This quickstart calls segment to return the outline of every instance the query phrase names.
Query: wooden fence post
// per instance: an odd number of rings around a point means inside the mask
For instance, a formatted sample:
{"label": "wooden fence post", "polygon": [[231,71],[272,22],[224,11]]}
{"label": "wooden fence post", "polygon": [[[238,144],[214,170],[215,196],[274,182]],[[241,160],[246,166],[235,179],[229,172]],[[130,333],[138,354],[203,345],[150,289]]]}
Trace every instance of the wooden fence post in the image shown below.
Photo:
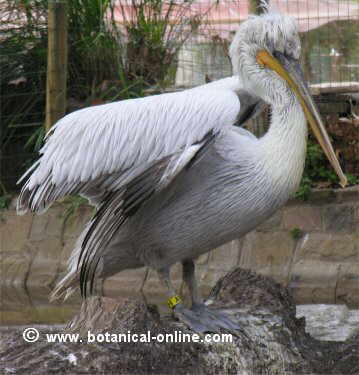
{"label": "wooden fence post", "polygon": [[47,132],[55,122],[65,115],[66,107],[66,91],[67,69],[67,1],[49,0],[48,7],[48,46],[47,69],[46,105],[46,115],[45,126]]}

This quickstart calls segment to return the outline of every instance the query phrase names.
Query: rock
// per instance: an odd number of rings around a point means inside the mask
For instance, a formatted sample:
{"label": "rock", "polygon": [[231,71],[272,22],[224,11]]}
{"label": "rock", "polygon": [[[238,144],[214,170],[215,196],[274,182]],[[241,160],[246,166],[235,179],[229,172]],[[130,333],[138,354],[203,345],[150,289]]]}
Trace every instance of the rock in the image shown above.
{"label": "rock", "polygon": [[[80,333],[83,342],[49,343],[45,340],[45,334],[49,329],[40,329],[40,340],[31,344],[23,341],[19,331],[5,333],[0,348],[0,358],[3,373],[30,374],[101,374],[119,373],[124,374],[241,374],[245,375],[266,374],[290,375],[299,374],[356,374],[359,370],[359,334],[344,342],[322,342],[311,337],[305,331],[305,318],[297,319],[295,315],[296,309],[292,298],[286,289],[270,279],[242,269],[236,269],[228,274],[216,284],[209,297],[212,306],[226,310],[241,327],[234,335],[232,342],[205,342],[205,337],[199,336],[204,342],[158,342],[167,335],[194,334],[190,330],[171,316],[161,316],[158,312],[156,306],[146,306],[143,302],[126,300],[116,301],[109,298],[94,297],[84,302],[80,312],[72,321],[68,329],[68,333]],[[159,338],[150,342],[123,342],[128,334],[146,335],[150,330],[150,336]],[[88,342],[95,337],[103,342]],[[53,332],[64,332],[58,328]],[[121,336],[122,342],[116,342]],[[105,343],[106,332],[108,339]]]}
{"label": "rock", "polygon": [[303,305],[297,306],[297,317],[299,318],[305,316],[307,326],[306,330],[309,334],[318,339],[327,340],[344,341],[359,332],[359,311],[349,311],[346,305],[326,305],[316,304],[314,305]]}

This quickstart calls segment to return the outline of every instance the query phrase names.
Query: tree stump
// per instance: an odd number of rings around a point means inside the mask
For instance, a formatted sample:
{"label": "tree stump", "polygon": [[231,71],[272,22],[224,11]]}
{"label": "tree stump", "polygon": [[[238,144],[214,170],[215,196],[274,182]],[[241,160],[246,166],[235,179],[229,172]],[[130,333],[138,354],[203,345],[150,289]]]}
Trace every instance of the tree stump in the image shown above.
{"label": "tree stump", "polygon": [[213,306],[226,310],[242,328],[233,338],[233,342],[221,343],[189,342],[182,343],[146,342],[117,342],[87,343],[87,332],[117,335],[135,334],[142,335],[150,331],[152,336],[163,335],[180,331],[184,333],[194,333],[171,316],[160,316],[155,306],[149,307],[137,300],[124,300],[118,301],[107,298],[94,297],[84,302],[80,312],[69,325],[67,332],[80,332],[83,343],[47,343],[42,332],[39,342],[30,344],[23,341],[21,335],[12,332],[6,335],[0,348],[0,358],[4,368],[0,373],[35,374],[63,373],[68,374],[195,374],[297,374],[359,374],[359,334],[343,342],[325,342],[314,339],[305,332],[305,318],[296,319],[294,302],[287,289],[269,278],[257,275],[248,270],[236,269],[228,274],[215,285],[209,298]]}

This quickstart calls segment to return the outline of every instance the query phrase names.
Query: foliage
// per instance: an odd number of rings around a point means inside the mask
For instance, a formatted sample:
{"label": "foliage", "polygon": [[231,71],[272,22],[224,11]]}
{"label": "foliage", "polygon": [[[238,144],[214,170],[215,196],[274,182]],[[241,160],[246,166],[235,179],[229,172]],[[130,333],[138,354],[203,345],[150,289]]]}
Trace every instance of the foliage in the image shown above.
{"label": "foliage", "polygon": [[[295,195],[298,199],[306,200],[309,198],[312,188],[324,186],[328,187],[338,185],[339,180],[336,174],[330,165],[324,153],[318,144],[309,138],[308,142],[306,159],[304,171],[301,183],[299,188]],[[348,180],[348,184],[351,185],[359,184],[359,176],[356,176],[346,173]]]}
{"label": "foliage", "polygon": [[[116,81],[120,93],[119,97],[132,97],[138,94],[134,84],[139,79],[139,86],[147,86],[161,83],[171,66],[179,49],[192,32],[196,30],[203,15],[194,14],[189,10],[193,0],[182,3],[174,0],[121,0],[117,2],[110,0],[67,0],[68,16],[69,72],[68,76],[69,96],[84,100],[103,90],[99,86],[106,80]],[[47,32],[46,23],[48,0],[8,0],[6,11],[6,19],[2,19],[3,28],[1,76],[4,83],[24,77],[27,84],[36,85],[36,93],[40,92],[44,93],[46,77]],[[115,4],[119,19],[115,20]],[[33,95],[31,100],[39,99],[39,96]],[[23,114],[23,109],[17,112]],[[29,87],[25,92],[29,93]],[[121,26],[117,21],[122,22]]]}
{"label": "foliage", "polygon": [[302,177],[301,183],[296,193],[295,192],[295,197],[304,201],[309,199],[311,192],[312,188],[311,185],[311,181],[308,177],[304,176]]}
{"label": "foliage", "polygon": [[[193,0],[188,1],[182,4],[174,0],[121,0],[117,2],[106,0],[70,0],[68,4],[69,16],[69,93],[78,100],[87,100],[87,103],[131,98],[143,95],[143,90],[151,86],[162,85],[167,78],[179,49],[198,24],[198,17],[190,15],[189,8]],[[115,10],[117,15],[115,19]]]}
{"label": "foliage", "polygon": [[191,34],[196,31],[204,15],[196,14],[192,16],[190,7],[194,0],[181,3],[175,0],[130,0],[129,4],[135,12],[129,14],[126,11],[127,2],[121,0],[119,3],[124,19],[124,23],[127,37],[125,70],[128,76],[133,78],[142,77],[147,85],[152,85],[164,82],[171,66],[175,61],[178,51]]}
{"label": "foliage", "polygon": [[18,177],[24,170],[20,165],[33,153],[23,149],[28,138],[32,136],[33,132],[42,126],[44,114],[45,100],[47,45],[46,12],[46,0],[9,0],[2,3],[1,22],[0,69],[0,82],[1,104],[0,119],[1,125],[0,148],[3,156],[8,156],[2,160],[2,181],[8,188],[12,189]]}
{"label": "foliage", "polygon": [[295,227],[290,230],[290,234],[293,239],[296,240],[300,239],[303,235],[303,233],[301,229],[296,227]]}
{"label": "foliage", "polygon": [[33,8],[33,4],[28,1],[8,0],[6,9],[2,14],[2,35],[0,61],[0,90],[2,94],[1,101],[2,107],[1,112],[2,132],[0,145],[2,150],[8,145],[15,133],[20,136],[28,133],[28,129],[21,125],[25,123],[34,125],[41,123],[44,105],[45,105],[44,90],[46,79],[46,51],[47,37],[45,13],[39,7]]}
{"label": "foliage", "polygon": [[106,15],[111,6],[111,2],[107,0],[69,0],[68,5],[68,49],[69,53],[68,60],[68,98],[74,98],[78,101],[87,101],[84,105],[90,105],[97,95],[98,87],[103,81],[117,79],[121,69],[121,46],[122,37],[116,25],[110,28],[106,21]]}
{"label": "foliage", "polygon": [[338,182],[338,178],[334,171],[327,166],[327,161],[326,157],[324,153],[318,144],[310,140],[309,139],[307,147],[307,154],[305,168],[304,173],[304,177],[306,177],[312,182],[328,181],[329,182],[334,183]]}
{"label": "foliage", "polygon": [[42,125],[42,127],[37,128],[29,138],[25,144],[25,148],[30,148],[37,152],[40,150],[43,144],[44,139],[45,135],[45,129]]}
{"label": "foliage", "polygon": [[10,197],[11,196],[5,195],[4,196],[0,196],[0,211],[8,208],[11,200]]}
{"label": "foliage", "polygon": [[7,209],[9,206],[11,201],[11,197],[6,191],[6,190],[1,181],[0,182],[0,188],[2,192],[0,196],[0,211]]}

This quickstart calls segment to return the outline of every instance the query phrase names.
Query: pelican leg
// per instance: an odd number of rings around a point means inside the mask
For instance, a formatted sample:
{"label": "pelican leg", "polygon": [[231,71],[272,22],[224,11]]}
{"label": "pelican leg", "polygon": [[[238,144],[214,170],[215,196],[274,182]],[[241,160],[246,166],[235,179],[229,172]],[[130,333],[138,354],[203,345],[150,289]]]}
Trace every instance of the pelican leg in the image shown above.
{"label": "pelican leg", "polygon": [[218,332],[218,328],[224,328],[230,330],[235,330],[240,328],[240,326],[234,322],[224,313],[220,311],[212,309],[205,305],[201,297],[195,275],[195,265],[193,260],[186,260],[182,262],[183,268],[183,280],[187,285],[189,289],[192,301],[191,311],[195,313],[198,318],[200,319],[201,323],[205,328],[205,330],[201,332],[207,331],[210,332]]}
{"label": "pelican leg", "polygon": [[[190,309],[186,308],[176,293],[169,276],[169,268],[158,270],[159,278],[166,287],[169,300],[169,305],[173,310],[175,316],[192,330],[199,333],[210,332],[219,332],[220,328],[223,328],[232,331],[239,329],[240,327],[236,324],[222,312],[210,309],[202,302],[195,277],[195,266],[193,260],[186,260],[183,264],[183,278],[190,291],[192,302],[192,308]],[[173,305],[171,301],[175,301]]]}
{"label": "pelican leg", "polygon": [[149,273],[149,269],[147,266],[141,285],[139,289],[139,293],[141,294],[143,301],[144,302],[147,307],[148,305],[148,304],[146,296],[144,292],[144,287],[148,278]]}
{"label": "pelican leg", "polygon": [[[166,288],[167,292],[169,306],[173,309],[173,312],[175,316],[192,330],[196,332],[204,332],[208,329],[201,323],[200,318],[196,313],[191,310],[186,308],[183,304],[179,296],[178,297],[170,279],[169,272],[169,268],[164,268],[157,271],[159,278],[162,283]],[[176,303],[172,305],[172,301],[176,301]]]}
{"label": "pelican leg", "polygon": [[192,306],[199,304],[203,304],[203,303],[195,276],[195,265],[193,260],[186,260],[182,262],[183,270],[183,280],[186,284],[188,287],[190,294],[192,302]]}

